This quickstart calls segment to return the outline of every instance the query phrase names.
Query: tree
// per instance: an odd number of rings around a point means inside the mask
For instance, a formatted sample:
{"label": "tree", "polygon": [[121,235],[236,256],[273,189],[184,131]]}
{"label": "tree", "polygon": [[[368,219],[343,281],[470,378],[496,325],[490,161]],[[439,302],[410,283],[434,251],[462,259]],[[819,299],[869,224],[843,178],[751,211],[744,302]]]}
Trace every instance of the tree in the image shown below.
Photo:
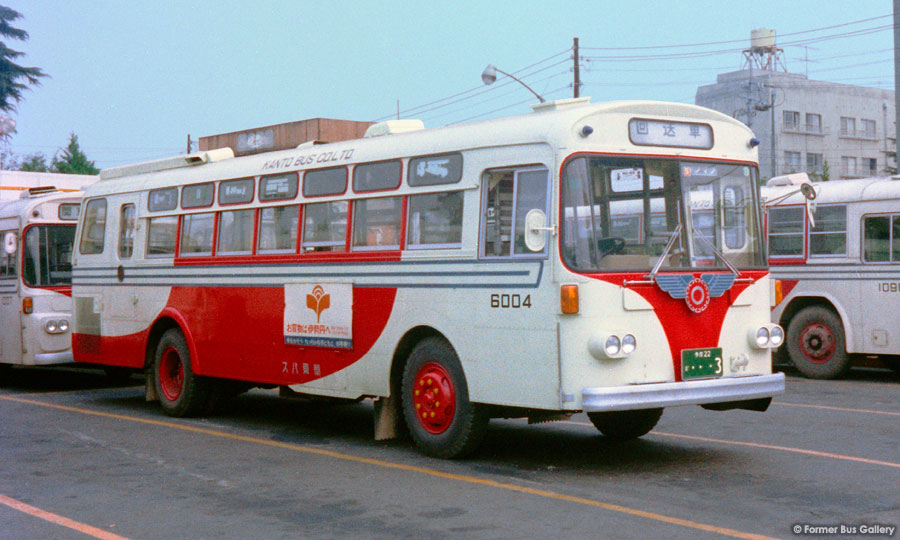
{"label": "tree", "polygon": [[18,170],[32,172],[50,172],[46,162],[46,158],[41,152],[25,157],[19,165]]}
{"label": "tree", "polygon": [[22,93],[29,85],[36,86],[40,85],[40,78],[48,76],[38,67],[24,67],[13,61],[25,55],[22,52],[11,49],[5,43],[10,39],[24,41],[28,39],[28,32],[14,27],[9,23],[23,17],[20,13],[10,8],[0,5],[0,46],[0,111],[9,112],[14,111],[18,102],[22,100]]}
{"label": "tree", "polygon": [[79,146],[77,135],[71,132],[69,143],[59,156],[54,157],[52,161],[52,171],[65,174],[80,174],[95,175],[99,174],[99,169],[95,166],[94,161],[89,160]]}

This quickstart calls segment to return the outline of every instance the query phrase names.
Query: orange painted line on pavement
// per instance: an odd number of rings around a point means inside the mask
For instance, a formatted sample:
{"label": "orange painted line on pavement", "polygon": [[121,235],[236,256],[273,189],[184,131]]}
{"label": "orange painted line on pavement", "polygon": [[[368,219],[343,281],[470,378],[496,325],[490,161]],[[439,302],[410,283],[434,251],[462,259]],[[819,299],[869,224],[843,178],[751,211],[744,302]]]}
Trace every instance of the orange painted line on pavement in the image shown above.
{"label": "orange painted line on pavement", "polygon": [[4,495],[0,494],[0,503],[13,509],[54,524],[66,527],[101,540],[129,540],[128,538],[88,525],[67,518],[41,509],[22,502]]}
{"label": "orange painted line on pavement", "polygon": [[804,404],[787,402],[779,402],[773,401],[770,405],[776,405],[794,407],[828,410],[834,411],[873,414],[895,416],[900,416],[900,412],[883,411],[875,410],[848,408],[829,406]]}
{"label": "orange painted line on pavement", "polygon": [[154,420],[61,405],[17,397],[0,395],[0,399],[8,401],[40,406],[70,412],[139,423],[272,447],[397,470],[413,472],[454,481],[483,486],[555,500],[559,500],[612,511],[659,522],[746,540],[776,540],[770,537],[702,523],[609,503],[496,481],[467,475],[448,473],[427,468],[362,457],[290,443],[262,439],[165,421]]}

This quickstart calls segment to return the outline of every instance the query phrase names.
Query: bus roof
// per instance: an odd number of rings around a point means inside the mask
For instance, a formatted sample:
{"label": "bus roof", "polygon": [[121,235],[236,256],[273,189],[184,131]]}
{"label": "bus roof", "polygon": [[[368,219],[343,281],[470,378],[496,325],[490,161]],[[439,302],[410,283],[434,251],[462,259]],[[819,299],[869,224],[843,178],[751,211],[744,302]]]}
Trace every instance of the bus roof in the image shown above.
{"label": "bus roof", "polygon": [[48,202],[80,202],[83,192],[79,191],[62,192],[58,191],[52,191],[39,194],[32,196],[25,196],[19,199],[4,201],[0,202],[0,219],[12,217],[17,217],[25,215],[33,211],[34,208]]}
{"label": "bus roof", "polygon": [[[884,200],[900,199],[900,176],[893,177],[877,177],[843,180],[834,180],[823,182],[810,182],[816,189],[817,196],[815,200],[816,204],[826,204]],[[769,200],[797,191],[776,204],[778,206],[804,204],[805,200],[795,184],[783,186],[762,187],[762,195]]]}
{"label": "bus roof", "polygon": [[[750,151],[747,144],[753,134],[745,125],[722,113],[690,104],[649,101],[620,101],[592,104],[585,98],[554,101],[535,105],[534,112],[520,115],[316,145],[305,144],[296,148],[235,158],[220,152],[214,155],[203,152],[101,171],[101,181],[89,188],[88,195],[99,195],[262,175],[388,159],[428,155],[483,148],[535,144],[552,144],[575,150],[585,142],[580,122],[589,122],[595,130],[590,136],[591,150],[626,153],[627,125],[631,118],[661,118],[691,122],[714,122],[721,129],[733,130],[742,136],[718,137],[712,150],[676,148],[666,153],[723,159],[756,160],[756,150]],[[631,153],[659,153],[658,147],[643,147],[647,151],[637,152],[631,147]]]}

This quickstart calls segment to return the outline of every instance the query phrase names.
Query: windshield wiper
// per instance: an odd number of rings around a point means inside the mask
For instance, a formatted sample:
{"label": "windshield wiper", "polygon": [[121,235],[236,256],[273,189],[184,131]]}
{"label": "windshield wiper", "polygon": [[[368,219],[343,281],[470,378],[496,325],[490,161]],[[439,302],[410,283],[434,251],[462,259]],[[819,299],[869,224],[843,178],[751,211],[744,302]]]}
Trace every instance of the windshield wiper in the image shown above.
{"label": "windshield wiper", "polygon": [[696,229],[692,227],[692,231],[695,239],[699,239],[709,247],[713,252],[727,267],[735,276],[736,281],[741,276],[740,272],[725,256],[715,245],[706,238],[698,233]]}
{"label": "windshield wiper", "polygon": [[649,275],[645,277],[651,282],[655,282],[656,277],[663,263],[673,247],[681,232],[682,228],[682,224],[680,222],[672,233],[667,243],[665,248],[660,256],[657,260]]}

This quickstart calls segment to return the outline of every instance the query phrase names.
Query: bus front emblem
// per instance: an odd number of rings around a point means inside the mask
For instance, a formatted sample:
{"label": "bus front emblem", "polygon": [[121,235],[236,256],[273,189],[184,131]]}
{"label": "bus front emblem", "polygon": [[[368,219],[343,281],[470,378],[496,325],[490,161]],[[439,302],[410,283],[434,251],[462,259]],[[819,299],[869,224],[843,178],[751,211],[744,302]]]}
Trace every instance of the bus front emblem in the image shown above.
{"label": "bus front emblem", "polygon": [[734,285],[735,275],[731,274],[702,274],[699,278],[689,274],[662,274],[656,276],[655,281],[659,287],[675,299],[685,299],[688,308],[695,313],[701,313],[706,310],[711,299],[721,296]]}

